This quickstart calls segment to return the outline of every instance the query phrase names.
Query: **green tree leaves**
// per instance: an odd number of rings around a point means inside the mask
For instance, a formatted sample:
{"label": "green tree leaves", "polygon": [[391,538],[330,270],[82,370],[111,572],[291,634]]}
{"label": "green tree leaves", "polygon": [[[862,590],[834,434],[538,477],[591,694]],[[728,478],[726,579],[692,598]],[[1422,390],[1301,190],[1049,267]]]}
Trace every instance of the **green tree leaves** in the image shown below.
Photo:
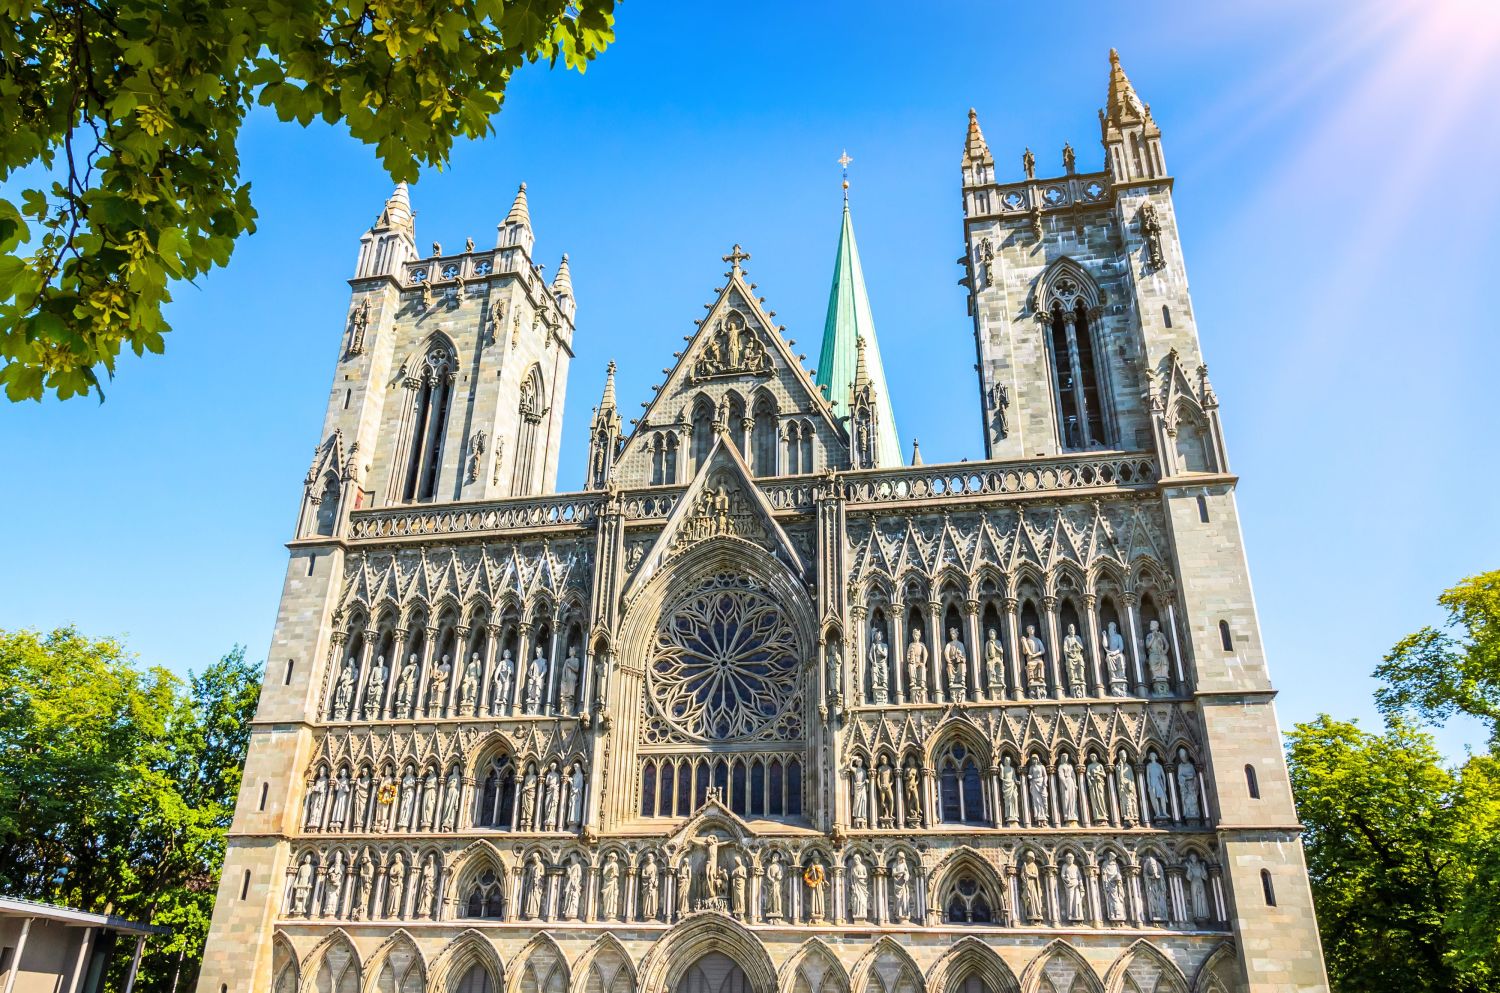
{"label": "green tree leaves", "polygon": [[0,198],[0,382],[11,400],[76,396],[100,388],[98,369],[112,375],[120,350],[161,352],[171,285],[227,263],[237,238],[256,229],[248,184],[240,182],[237,140],[245,115],[254,104],[273,108],[282,121],[339,123],[372,148],[395,180],[415,180],[421,166],[445,164],[456,139],[485,136],[514,70],[538,61],[582,71],[613,40],[614,0],[465,0],[439,5],[420,0],[273,0],[264,3],[125,0],[8,0],[0,5],[0,106],[15,109],[0,124],[0,182],[26,166],[43,166],[52,182],[22,191],[19,204]]}

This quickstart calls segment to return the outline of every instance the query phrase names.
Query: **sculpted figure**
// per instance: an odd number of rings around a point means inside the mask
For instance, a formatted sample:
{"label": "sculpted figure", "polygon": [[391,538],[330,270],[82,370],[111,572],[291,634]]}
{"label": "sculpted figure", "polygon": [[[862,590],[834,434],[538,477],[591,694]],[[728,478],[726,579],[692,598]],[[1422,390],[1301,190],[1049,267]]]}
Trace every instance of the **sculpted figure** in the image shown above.
{"label": "sculpted figure", "polygon": [[562,895],[562,911],[561,916],[565,919],[577,919],[579,912],[579,905],[582,876],[582,869],[580,861],[576,859],[569,859],[564,875]]}
{"label": "sculpted figure", "polygon": [[747,914],[747,881],[748,873],[743,861],[736,863],[731,876],[731,911],[734,916],[743,920]]}
{"label": "sculpted figure", "polygon": [[1076,632],[1075,624],[1069,623],[1063,641],[1063,651],[1067,674],[1069,693],[1072,697],[1078,698],[1086,696],[1086,672],[1083,642]]}
{"label": "sculpted figure", "polygon": [[1033,826],[1046,826],[1050,824],[1049,793],[1046,770],[1038,756],[1034,754],[1028,765],[1027,776]]}
{"label": "sculpted figure", "polygon": [[410,717],[412,713],[412,702],[419,673],[418,655],[412,652],[404,665],[398,677],[396,689],[397,695],[393,716],[400,719],[405,719]]}
{"label": "sculpted figure", "polygon": [[1147,855],[1143,863],[1143,871],[1148,918],[1153,921],[1165,921],[1169,918],[1167,888],[1161,864],[1154,856]]}
{"label": "sculpted figure", "polygon": [[363,709],[366,721],[377,719],[379,715],[387,677],[387,670],[382,656],[377,658],[375,667],[371,671],[367,685]]}
{"label": "sculpted figure", "polygon": [[911,874],[905,855],[898,855],[891,868],[891,876],[893,892],[893,914],[896,920],[902,922],[910,920],[912,905]]}
{"label": "sculpted figure", "polygon": [[1119,760],[1117,766],[1117,788],[1121,821],[1124,826],[1128,827],[1139,820],[1139,811],[1135,770],[1123,749],[1119,754]]}
{"label": "sculpted figure", "polygon": [[1065,825],[1072,826],[1079,823],[1078,800],[1078,785],[1076,775],[1076,770],[1066,753],[1060,757],[1056,768],[1057,776],[1057,794],[1059,814]]}
{"label": "sculpted figure", "polygon": [[1107,823],[1109,815],[1108,790],[1108,776],[1107,771],[1096,752],[1091,752],[1085,767],[1085,779],[1087,786],[1092,823],[1097,824]]}
{"label": "sculpted figure", "polygon": [[333,711],[332,715],[334,720],[341,721],[347,719],[354,692],[356,680],[355,675],[356,663],[352,655],[346,662],[338,678],[335,688]]}
{"label": "sculpted figure", "polygon": [[905,818],[907,828],[915,828],[921,826],[922,808],[920,796],[920,772],[914,759],[909,758],[903,770]]}
{"label": "sculpted figure", "polygon": [[1127,695],[1127,681],[1123,639],[1114,621],[1110,621],[1102,635],[1106,667],[1108,669],[1109,691],[1112,696],[1122,697]]}
{"label": "sculpted figure", "polygon": [[881,826],[888,827],[893,823],[894,801],[894,772],[888,758],[883,755],[876,771],[876,779],[879,821]]}
{"label": "sculpted figure", "polygon": [[871,642],[868,652],[868,668],[870,677],[872,702],[878,704],[888,703],[889,665],[889,646],[885,643],[883,630],[875,626],[871,632]]}
{"label": "sculpted figure", "polygon": [[601,708],[607,699],[607,688],[609,668],[606,655],[602,652],[594,657],[594,680],[595,678],[593,701],[596,709]]}
{"label": "sculpted figure", "polygon": [[826,687],[830,698],[837,698],[842,695],[841,676],[841,649],[838,640],[834,639],[828,643],[825,656],[826,676]]}
{"label": "sculpted figure", "polygon": [[576,762],[569,766],[568,775],[568,794],[566,827],[573,829],[580,827],[583,817],[584,777],[580,765]]}
{"label": "sculpted figure", "polygon": [[527,863],[523,879],[524,887],[523,901],[525,917],[535,919],[540,917],[545,887],[545,871],[539,856],[533,852]]}
{"label": "sculpted figure", "polygon": [[1177,753],[1178,761],[1176,773],[1179,797],[1182,809],[1183,819],[1187,821],[1196,821],[1201,819],[1201,809],[1198,790],[1198,774],[1185,749],[1180,748]]}
{"label": "sculpted figure", "polygon": [[418,782],[414,772],[411,767],[407,767],[403,776],[397,821],[397,829],[412,830],[416,829],[413,821],[416,803],[418,787]]}
{"label": "sculpted figure", "polygon": [[998,698],[1004,695],[1005,684],[1003,651],[994,627],[987,630],[987,636],[984,648],[985,667],[989,691],[992,698]]}
{"label": "sculpted figure", "polygon": [[460,712],[464,714],[476,715],[479,685],[481,676],[481,658],[477,652],[472,654],[471,658],[465,666],[464,672],[460,686]]}
{"label": "sculpted figure", "polygon": [[659,912],[660,871],[655,860],[654,853],[648,852],[640,870],[640,915],[643,920],[657,920]]}
{"label": "sculpted figure", "polygon": [[352,920],[358,921],[363,919],[365,907],[373,891],[374,879],[374,864],[369,852],[365,850],[360,857],[352,885],[350,904],[350,916]]}
{"label": "sculpted figure", "polygon": [[541,703],[548,667],[548,662],[544,655],[542,646],[537,645],[535,655],[528,667],[525,690],[525,713],[538,714],[541,710]]}
{"label": "sculpted figure", "polygon": [[423,780],[421,803],[420,828],[424,831],[435,826],[435,819],[438,783],[438,777],[434,770],[429,769]]}
{"label": "sculpted figure", "polygon": [[1004,820],[1007,825],[1019,825],[1019,786],[1017,772],[1010,755],[1006,754],[1002,760],[1000,771],[1001,800]]}
{"label": "sculpted figure", "polygon": [[1206,891],[1207,868],[1195,853],[1189,855],[1183,872],[1187,883],[1192,918],[1196,921],[1203,921],[1211,919]]}
{"label": "sculpted figure", "polygon": [[1063,863],[1060,873],[1060,881],[1062,886],[1064,918],[1072,923],[1085,919],[1084,885],[1082,874],[1073,854],[1069,852],[1064,855]]}
{"label": "sculpted figure", "polygon": [[966,648],[958,636],[958,628],[948,628],[949,638],[944,648],[944,660],[947,672],[949,696],[952,702],[966,702],[968,693],[967,686],[967,659]]}
{"label": "sculpted figure", "polygon": [[1172,821],[1172,817],[1168,786],[1165,770],[1154,751],[1149,754],[1146,766],[1147,789],[1151,805],[1151,816],[1154,821],[1164,823]]}
{"label": "sculpted figure", "polygon": [[691,907],[690,899],[691,893],[692,871],[688,857],[684,856],[676,871],[676,895],[677,899],[676,912],[679,920],[690,911]]}
{"label": "sculpted figure", "polygon": [[576,713],[577,698],[581,673],[581,663],[576,654],[576,645],[570,649],[560,669],[558,695],[560,712],[566,715],[572,715]]}
{"label": "sculpted figure", "polygon": [[779,859],[773,859],[769,864],[766,870],[766,890],[765,894],[766,914],[767,919],[774,921],[780,920],[783,915],[783,908],[784,869]]}
{"label": "sculpted figure", "polygon": [[304,854],[293,881],[293,895],[291,911],[293,915],[307,915],[310,911],[310,901],[313,884],[313,871],[312,858],[310,854]]}
{"label": "sculpted figure", "polygon": [[1022,915],[1029,922],[1036,923],[1043,919],[1043,903],[1039,865],[1034,853],[1028,851],[1022,863],[1020,892]]}
{"label": "sculpted figure", "polygon": [[867,920],[869,913],[869,871],[861,857],[856,855],[853,859],[850,869],[851,876],[849,894],[851,919],[858,921]]}
{"label": "sculpted figure", "polygon": [[1040,699],[1045,697],[1047,688],[1046,683],[1045,647],[1040,638],[1036,636],[1034,625],[1027,625],[1022,640],[1022,647],[1027,685],[1027,693],[1030,698]]}
{"label": "sculpted figure", "polygon": [[341,767],[333,787],[333,801],[329,821],[329,827],[338,830],[344,829],[347,825],[350,789],[351,785],[348,770]]}
{"label": "sculpted figure", "polygon": [[612,850],[606,857],[601,876],[600,903],[600,917],[605,920],[617,919],[620,890],[620,868],[618,858]]}
{"label": "sculpted figure", "polygon": [[462,778],[459,767],[455,764],[447,778],[443,801],[443,810],[439,828],[446,831],[457,830],[458,826],[458,818],[462,788]]}
{"label": "sculpted figure", "polygon": [[555,761],[548,766],[544,777],[543,796],[543,817],[542,830],[557,830],[561,787],[561,774]]}
{"label": "sculpted figure", "polygon": [[396,813],[399,794],[399,787],[391,770],[387,767],[382,773],[380,787],[377,793],[377,811],[375,817],[377,824],[377,830],[381,833],[389,833],[393,827],[392,820]]}
{"label": "sculpted figure", "polygon": [[1166,634],[1161,631],[1159,621],[1152,619],[1149,624],[1145,639],[1147,664],[1151,677],[1151,692],[1153,696],[1169,696],[1171,692],[1170,671],[1170,647]]}
{"label": "sculpted figure", "polygon": [[366,831],[370,790],[372,785],[372,778],[369,767],[361,768],[359,775],[355,781],[352,811],[353,817],[352,830],[359,831]]}
{"label": "sculpted figure", "polygon": [[813,922],[819,922],[826,918],[826,875],[823,866],[814,860],[807,868],[802,878],[809,891],[809,920]]}
{"label": "sculpted figure", "polygon": [[306,803],[305,826],[310,829],[316,829],[321,825],[325,810],[329,785],[327,770],[321,768],[310,786]]}
{"label": "sculpted figure", "polygon": [[509,708],[515,669],[515,665],[509,649],[504,649],[496,667],[494,678],[494,689],[490,709],[491,715],[499,715]]}
{"label": "sculpted figure", "polygon": [[535,830],[535,821],[538,787],[538,778],[534,766],[528,766],[522,782],[520,806],[520,830],[525,831]]}
{"label": "sculpted figure", "polygon": [[1115,922],[1123,922],[1126,917],[1126,907],[1123,878],[1119,863],[1113,853],[1107,853],[1101,868],[1100,883],[1106,921]]}
{"label": "sculpted figure", "polygon": [[723,883],[718,857],[719,840],[710,834],[703,842],[705,853],[703,878],[706,895],[710,901],[718,899],[722,895]]}
{"label": "sculpted figure", "polygon": [[419,876],[416,900],[416,905],[413,912],[414,918],[423,918],[431,916],[436,874],[435,855],[430,855],[422,864]]}
{"label": "sculpted figure", "polygon": [[343,851],[336,851],[326,874],[322,913],[326,917],[336,917],[340,915],[343,885],[345,877],[344,856]]}
{"label": "sculpted figure", "polygon": [[428,717],[439,716],[446,716],[447,712],[446,702],[448,681],[452,668],[449,656],[445,655],[429,675],[425,712]]}
{"label": "sculpted figure", "polygon": [[398,852],[388,867],[385,912],[384,916],[389,919],[401,918],[404,903],[406,880],[406,868],[403,856]]}
{"label": "sculpted figure", "polygon": [[852,823],[855,828],[864,828],[868,826],[868,807],[869,801],[867,783],[868,775],[861,759],[857,757],[852,760],[850,771]]}
{"label": "sculpted figure", "polygon": [[928,702],[927,687],[927,649],[922,640],[922,630],[914,626],[911,632],[911,640],[906,651],[906,665],[910,697],[910,702],[922,704]]}

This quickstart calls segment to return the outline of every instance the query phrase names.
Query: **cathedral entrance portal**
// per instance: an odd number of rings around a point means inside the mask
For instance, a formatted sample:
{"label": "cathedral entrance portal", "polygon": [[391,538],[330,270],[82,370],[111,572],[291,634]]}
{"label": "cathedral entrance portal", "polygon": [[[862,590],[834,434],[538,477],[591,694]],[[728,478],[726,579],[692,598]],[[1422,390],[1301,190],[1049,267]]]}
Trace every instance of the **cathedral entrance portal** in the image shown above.
{"label": "cathedral entrance portal", "polygon": [[751,993],[751,987],[745,972],[730,957],[718,952],[711,952],[698,959],[683,975],[676,986],[670,993]]}

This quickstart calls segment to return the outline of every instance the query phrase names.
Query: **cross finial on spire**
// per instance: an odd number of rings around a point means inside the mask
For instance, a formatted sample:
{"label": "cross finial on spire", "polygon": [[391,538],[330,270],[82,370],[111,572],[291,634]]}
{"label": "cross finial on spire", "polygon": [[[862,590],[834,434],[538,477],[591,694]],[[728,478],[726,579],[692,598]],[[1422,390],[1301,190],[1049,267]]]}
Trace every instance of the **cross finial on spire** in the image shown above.
{"label": "cross finial on spire", "polygon": [[841,155],[837,161],[840,164],[842,172],[842,187],[844,191],[844,197],[847,203],[849,186],[848,177],[848,166],[854,159],[848,155],[846,148],[841,151]]}
{"label": "cross finial on spire", "polygon": [[741,263],[751,259],[750,254],[742,250],[740,245],[736,243],[733,247],[731,253],[722,257],[723,261],[730,262],[732,267],[732,273],[736,273],[741,271]]}

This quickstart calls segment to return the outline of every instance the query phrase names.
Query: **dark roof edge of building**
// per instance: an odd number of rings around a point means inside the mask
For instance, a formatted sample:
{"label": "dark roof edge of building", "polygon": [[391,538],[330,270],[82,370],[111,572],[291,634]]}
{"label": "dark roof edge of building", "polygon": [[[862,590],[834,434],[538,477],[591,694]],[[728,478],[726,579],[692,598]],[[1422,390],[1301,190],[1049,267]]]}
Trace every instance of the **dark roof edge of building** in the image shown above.
{"label": "dark roof edge of building", "polygon": [[0,916],[18,916],[54,920],[64,924],[84,926],[100,926],[117,931],[139,934],[170,934],[170,929],[163,926],[131,921],[111,914],[99,914],[22,898],[0,895]]}

